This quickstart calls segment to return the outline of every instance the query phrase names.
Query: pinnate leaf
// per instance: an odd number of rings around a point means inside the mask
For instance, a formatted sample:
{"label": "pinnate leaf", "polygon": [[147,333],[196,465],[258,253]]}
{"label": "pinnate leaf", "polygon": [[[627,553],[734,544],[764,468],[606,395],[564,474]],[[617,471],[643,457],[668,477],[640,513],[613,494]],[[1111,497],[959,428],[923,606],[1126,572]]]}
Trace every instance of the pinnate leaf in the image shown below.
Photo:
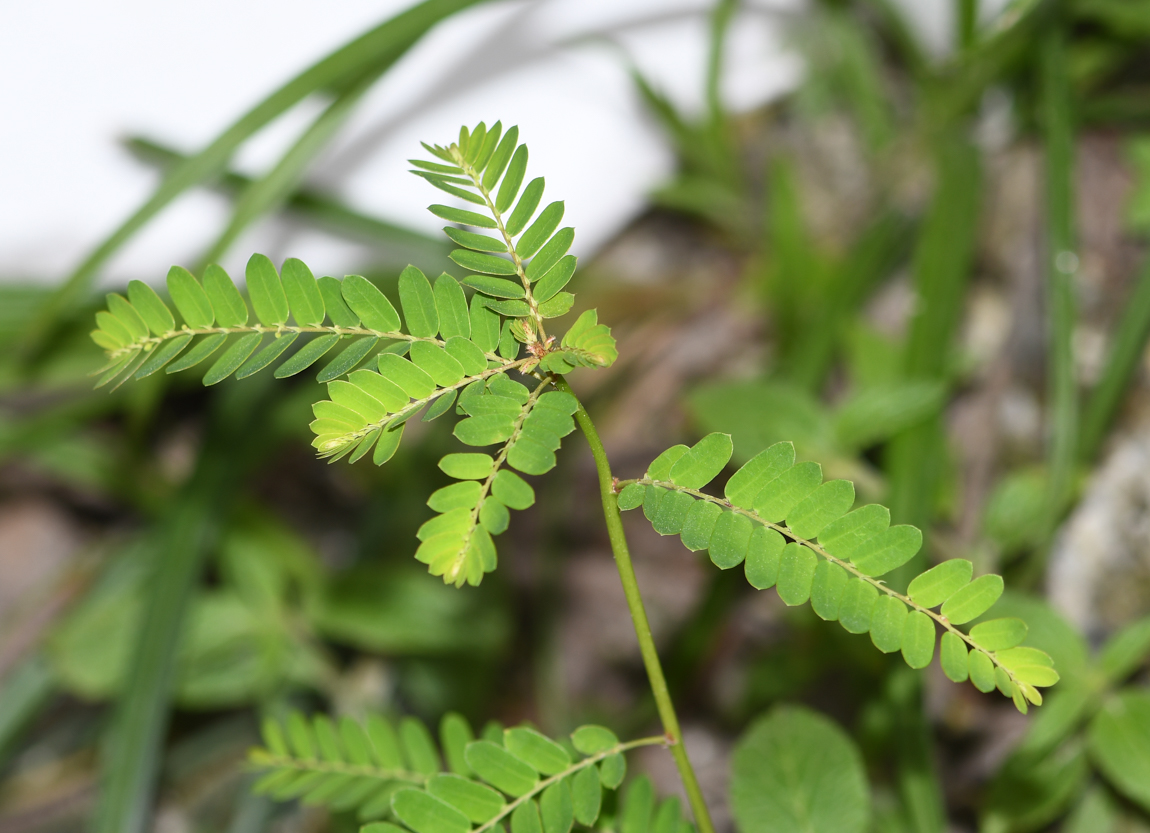
{"label": "pinnate leaf", "polygon": [[730,434],[712,433],[702,438],[674,463],[669,473],[670,480],[677,485],[691,489],[700,489],[717,476],[729,461],[733,452],[733,444]]}

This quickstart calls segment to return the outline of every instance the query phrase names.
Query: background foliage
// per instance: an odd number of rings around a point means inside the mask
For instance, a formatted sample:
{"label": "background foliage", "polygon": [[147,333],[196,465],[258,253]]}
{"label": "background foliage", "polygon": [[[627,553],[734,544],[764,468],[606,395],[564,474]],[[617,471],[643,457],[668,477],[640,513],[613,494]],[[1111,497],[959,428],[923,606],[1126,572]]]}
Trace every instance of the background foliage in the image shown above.
{"label": "background foliage", "polygon": [[[983,24],[971,0],[957,3],[959,37],[948,57],[926,54],[894,11],[879,0],[819,3],[789,30],[809,69],[802,86],[761,113],[725,113],[718,91],[724,34],[734,3],[716,7],[709,112],[689,118],[639,76],[635,86],[680,156],[680,173],[653,196],[653,208],[584,269],[580,310],[596,306],[619,338],[619,362],[577,392],[605,417],[605,438],[624,475],[636,478],[663,448],[717,431],[733,433],[735,466],[779,440],[891,508],[893,522],[921,526],[927,541],[893,588],[942,557],[961,556],[1007,580],[996,614],[1030,622],[1029,643],[1052,654],[1064,680],[1027,719],[1005,702],[908,669],[803,607],[789,610],[629,518],[637,563],[691,745],[716,814],[744,830],[1131,831],[1150,826],[1150,720],[1145,519],[1145,339],[1150,326],[1150,274],[1143,266],[1149,195],[1144,74],[1150,11],[1142,2],[1022,2]],[[434,463],[456,447],[442,422],[412,424],[402,451],[385,466],[325,466],[310,455],[309,406],[327,395],[311,373],[280,382],[265,375],[212,387],[162,372],[114,390],[91,392],[93,278],[117,248],[180,192],[204,184],[234,193],[234,213],[205,263],[259,217],[281,210],[376,241],[384,264],[398,246],[429,276],[449,267],[445,248],[302,188],[304,172],[362,95],[429,26],[469,4],[430,1],[385,24],[291,80],[194,158],[136,140],[137,152],[169,172],[157,194],[55,292],[5,284],[0,302],[2,490],[6,504],[68,530],[79,545],[8,608],[0,662],[1,829],[129,831],[171,823],[202,830],[356,830],[355,810],[269,802],[242,764],[266,717],[289,722],[296,712],[438,721],[454,709],[476,725],[532,723],[556,739],[589,722],[608,724],[623,738],[649,733],[654,717],[613,583],[582,442],[568,442],[536,502],[501,540],[501,571],[461,592],[430,579],[409,556],[427,496],[450,482]],[[650,773],[604,795],[602,822],[629,833],[678,825],[673,776],[655,750],[632,753],[631,769]],[[229,155],[276,114],[315,93],[331,102],[273,169],[254,181],[227,173]],[[402,295],[396,269],[363,269],[391,298]]]}

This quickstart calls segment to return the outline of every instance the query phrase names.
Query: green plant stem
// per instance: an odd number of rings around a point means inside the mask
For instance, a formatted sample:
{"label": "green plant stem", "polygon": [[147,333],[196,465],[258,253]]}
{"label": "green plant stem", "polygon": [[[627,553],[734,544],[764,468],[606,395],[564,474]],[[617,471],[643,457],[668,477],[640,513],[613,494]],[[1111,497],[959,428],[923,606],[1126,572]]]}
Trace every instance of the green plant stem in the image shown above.
{"label": "green plant stem", "polygon": [[[692,810],[699,833],[715,833],[697,778],[683,744],[682,733],[655,645],[632,563],[613,484],[609,461],[598,433],[584,406],[579,402],[574,418],[588,441],[598,474],[605,520],[618,571],[659,715]],[[560,377],[555,383],[559,389],[574,395],[566,380]]]}

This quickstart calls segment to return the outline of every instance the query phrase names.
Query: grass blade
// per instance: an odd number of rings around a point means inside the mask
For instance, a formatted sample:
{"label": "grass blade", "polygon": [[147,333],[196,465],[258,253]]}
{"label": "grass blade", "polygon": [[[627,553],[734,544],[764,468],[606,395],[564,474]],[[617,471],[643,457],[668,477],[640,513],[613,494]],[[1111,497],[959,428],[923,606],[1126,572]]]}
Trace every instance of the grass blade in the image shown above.
{"label": "grass blade", "polygon": [[362,75],[369,68],[385,69],[397,60],[434,25],[445,18],[482,0],[426,0],[418,5],[388,20],[327,56],[282,86],[242,116],[202,151],[173,168],[149,199],[94,250],[40,309],[27,328],[23,348],[25,354],[37,351],[57,318],[83,300],[100,268],[130,238],[179,195],[221,171],[236,149],[259,129],[306,97],[320,90],[336,87]]}

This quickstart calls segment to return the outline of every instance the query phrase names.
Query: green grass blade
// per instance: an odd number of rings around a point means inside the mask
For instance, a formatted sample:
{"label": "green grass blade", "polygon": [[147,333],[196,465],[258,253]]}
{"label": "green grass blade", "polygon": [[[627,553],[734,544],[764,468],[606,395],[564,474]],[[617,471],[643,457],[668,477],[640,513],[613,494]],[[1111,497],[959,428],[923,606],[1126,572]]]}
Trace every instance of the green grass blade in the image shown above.
{"label": "green grass blade", "polygon": [[30,323],[25,335],[24,352],[33,352],[40,347],[56,319],[82,301],[100,268],[130,238],[179,195],[221,171],[236,149],[259,129],[306,97],[320,90],[347,83],[349,79],[361,77],[370,68],[385,69],[396,61],[436,23],[482,0],[426,0],[418,5],[388,20],[327,56],[282,86],[242,116],[202,151],[174,168],[148,200],[93,251],[44,305]]}
{"label": "green grass blade", "polygon": [[1140,363],[1150,335],[1150,260],[1148,260],[1139,276],[1137,286],[1126,304],[1100,379],[1088,399],[1083,416],[1079,447],[1079,457],[1084,463],[1094,457],[1112,422],[1124,395]]}
{"label": "green grass blade", "polygon": [[204,258],[208,262],[219,260],[247,227],[258,218],[280,206],[296,188],[313,159],[328,143],[343,125],[363,96],[385,70],[386,66],[367,73],[360,81],[337,97],[312,123],[270,171],[243,191],[233,210],[232,216],[225,230],[209,249]]}
{"label": "green grass blade", "polygon": [[1049,247],[1047,263],[1050,333],[1048,379],[1048,400],[1052,405],[1049,428],[1048,466],[1050,473],[1048,503],[1049,524],[1054,525],[1072,491],[1075,466],[1077,461],[1078,411],[1072,339],[1075,322],[1075,307],[1073,278],[1079,258],[1075,255],[1073,190],[1074,164],[1074,139],[1070,111],[1070,89],[1066,65],[1068,59],[1061,30],[1054,29],[1045,38],[1040,53],[1046,158],[1047,243]]}

